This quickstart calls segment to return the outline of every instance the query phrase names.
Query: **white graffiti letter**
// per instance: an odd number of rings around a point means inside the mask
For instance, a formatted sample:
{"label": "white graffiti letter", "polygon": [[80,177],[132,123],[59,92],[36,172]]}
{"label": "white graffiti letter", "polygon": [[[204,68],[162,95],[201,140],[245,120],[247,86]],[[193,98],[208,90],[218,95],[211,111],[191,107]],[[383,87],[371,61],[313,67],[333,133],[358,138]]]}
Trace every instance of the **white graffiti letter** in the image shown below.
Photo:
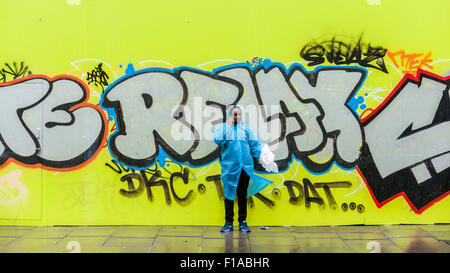
{"label": "white graffiti letter", "polygon": [[[195,149],[191,154],[192,160],[197,160],[207,156],[217,149],[217,145],[212,140],[212,136],[215,130],[220,126],[222,115],[219,105],[227,105],[233,103],[238,97],[240,84],[230,79],[227,79],[219,76],[213,77],[209,75],[195,71],[184,70],[179,74],[186,84],[189,95],[186,104],[183,108],[194,115],[186,117],[186,121],[194,126],[196,145]],[[205,121],[205,115],[214,117],[208,122]]]}
{"label": "white graffiti letter", "polygon": [[190,150],[194,143],[194,139],[187,139],[175,140],[172,135],[172,126],[174,122],[181,122],[182,113],[180,107],[173,107],[185,102],[187,96],[186,89],[176,77],[169,73],[156,71],[137,74],[124,80],[111,88],[105,96],[104,107],[115,107],[119,132],[113,135],[110,140],[111,152],[121,161],[136,167],[145,167],[151,165],[156,157],[159,145],[173,154],[183,155]]}
{"label": "white graffiti letter", "polygon": [[[37,152],[38,144],[36,139],[32,137],[30,130],[24,125],[22,115],[24,109],[28,108],[42,100],[49,90],[49,82],[44,79],[33,79],[22,82],[0,87],[0,110],[1,108],[0,130],[1,136],[4,142],[11,151],[21,157],[28,157],[33,156]],[[0,144],[2,149],[0,150],[3,154],[4,149],[3,145]],[[40,129],[41,124],[37,125]],[[40,117],[43,115],[40,112]]]}
{"label": "white graffiti letter", "polygon": [[256,75],[257,82],[261,98],[267,106],[271,102],[280,105],[286,120],[286,136],[291,135],[298,151],[303,152],[311,151],[320,146],[324,139],[322,130],[316,118],[320,115],[318,108],[311,102],[307,103],[302,101],[298,93],[289,86],[288,81],[283,72],[277,66],[266,72],[261,70]]}
{"label": "white graffiti letter", "polygon": [[[251,72],[247,67],[236,67],[234,68],[219,72],[218,74],[236,80],[241,83],[245,91],[244,92],[242,97],[239,101],[239,104],[246,106],[244,109],[244,124],[251,129],[251,131],[255,133],[257,138],[260,140],[262,144],[273,142],[270,146],[275,150],[277,150],[278,140],[281,136],[281,130],[282,126],[277,114],[272,117],[264,116],[267,111],[263,112],[266,108],[263,106],[259,105],[258,99],[253,82]],[[275,111],[269,113],[279,113],[272,108],[280,109],[278,104],[269,106]],[[287,158],[287,150],[283,154]],[[283,156],[278,153],[279,158]]]}
{"label": "white graffiti letter", "polygon": [[314,86],[307,79],[298,68],[292,75],[289,80],[297,90],[302,98],[307,99],[311,98],[318,101],[324,112],[324,117],[322,121],[325,129],[328,134],[336,134],[335,141],[336,153],[341,164],[344,163],[351,166],[359,157],[362,144],[362,132],[357,117],[346,105],[350,95],[354,93],[361,84],[364,76],[364,71],[360,70],[340,69],[320,69],[317,73],[313,74],[317,76]]}
{"label": "white graffiti letter", "polygon": [[87,91],[80,83],[70,79],[60,79],[55,81],[51,82],[51,92],[42,102],[28,110],[24,111],[23,116],[24,122],[38,138],[42,151],[38,154],[44,161],[45,165],[56,167],[66,167],[78,165],[92,156],[97,150],[102,142],[105,130],[104,121],[99,111],[92,107],[87,106],[75,107],[86,99]]}
{"label": "white graffiti letter", "polygon": [[[438,122],[434,121],[438,107],[441,101],[448,93],[444,92],[449,86],[435,80],[423,77],[419,83],[408,81],[397,91],[397,95],[389,103],[385,108],[380,110],[378,114],[365,126],[366,138],[371,154],[380,174],[383,178],[397,171],[449,151],[450,149],[450,121]],[[427,178],[426,169],[419,166],[415,171],[416,178],[421,182],[417,176]],[[449,166],[447,161],[446,165],[438,169],[444,169]]]}

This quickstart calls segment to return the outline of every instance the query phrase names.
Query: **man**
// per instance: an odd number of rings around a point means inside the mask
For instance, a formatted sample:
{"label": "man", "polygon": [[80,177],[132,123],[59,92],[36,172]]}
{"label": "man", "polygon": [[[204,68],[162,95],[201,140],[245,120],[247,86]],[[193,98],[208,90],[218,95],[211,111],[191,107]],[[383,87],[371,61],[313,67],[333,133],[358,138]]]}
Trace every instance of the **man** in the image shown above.
{"label": "man", "polygon": [[247,198],[257,193],[273,182],[254,174],[254,166],[252,157],[260,158],[262,146],[250,129],[243,124],[243,110],[241,106],[233,105],[227,111],[227,122],[217,129],[214,134],[214,142],[221,147],[221,179],[223,184],[225,197],[225,224],[220,231],[224,232],[233,230],[234,202],[235,195],[237,194],[238,200],[239,215],[238,219],[239,223],[239,231],[250,232],[251,230],[247,225],[246,221],[247,215]]}

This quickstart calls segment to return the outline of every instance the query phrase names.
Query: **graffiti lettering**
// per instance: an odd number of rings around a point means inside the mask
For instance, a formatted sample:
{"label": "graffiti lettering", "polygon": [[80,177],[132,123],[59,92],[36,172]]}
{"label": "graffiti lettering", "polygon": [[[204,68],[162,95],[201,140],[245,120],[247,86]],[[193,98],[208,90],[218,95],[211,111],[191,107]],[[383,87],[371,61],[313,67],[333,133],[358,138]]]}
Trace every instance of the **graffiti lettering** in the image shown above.
{"label": "graffiti lettering", "polygon": [[87,80],[89,84],[94,84],[95,86],[99,86],[102,88],[102,92],[103,92],[105,87],[108,86],[108,81],[109,77],[106,72],[102,69],[102,63],[99,63],[97,67],[94,68],[91,72],[87,72]]}
{"label": "graffiti lettering", "polygon": [[189,169],[187,168],[185,168],[182,174],[178,172],[173,173],[170,177],[170,187],[175,200],[178,204],[183,205],[187,204],[190,199],[191,199],[193,194],[193,190],[190,190],[186,196],[182,198],[177,195],[174,189],[173,183],[174,185],[174,179],[177,177],[181,178],[184,184],[188,184],[189,180]]}
{"label": "graffiti lettering", "polygon": [[206,177],[206,181],[214,182],[218,195],[218,196],[220,200],[224,200],[225,198],[224,192],[223,190],[223,186],[221,180],[220,174],[218,175],[210,176]]}
{"label": "graffiti lettering", "polygon": [[24,77],[32,74],[33,73],[29,70],[28,66],[25,66],[23,60],[20,64],[20,68],[15,61],[12,66],[10,64],[6,63],[5,63],[3,68],[0,68],[0,82],[5,82],[16,79],[20,77]]}
{"label": "graffiti lettering", "polygon": [[416,73],[417,69],[427,68],[434,69],[430,64],[433,60],[430,58],[432,53],[428,52],[427,54],[421,53],[414,53],[406,54],[404,50],[400,50],[395,52],[387,51],[386,55],[392,60],[395,67],[403,69],[400,71],[404,74],[408,73],[412,73],[412,74]]}
{"label": "graffiti lettering", "polygon": [[157,186],[163,186],[165,198],[167,205],[170,205],[171,203],[169,188],[166,180],[156,180],[161,177],[161,172],[157,171],[148,179],[144,171],[141,171],[141,175],[144,181],[146,187],[148,200],[152,203],[154,199],[153,194],[151,188]]}
{"label": "graffiti lettering", "polygon": [[[289,202],[293,204],[297,204],[303,199],[304,195],[304,189],[302,185],[296,181],[288,180],[289,181],[285,181],[284,184],[287,188],[289,196],[290,196]],[[298,193],[298,194],[295,193],[294,188],[296,188]]]}
{"label": "graffiti lettering", "polygon": [[[340,165],[348,168],[352,167],[359,156],[359,150],[361,146],[364,133],[360,127],[357,115],[347,106],[352,96],[362,84],[366,75],[360,71],[350,70],[320,70],[315,79],[314,85],[307,84],[307,79],[301,70],[293,70],[290,77],[290,81],[303,98],[317,101],[321,105],[323,118],[322,123],[327,134],[323,138],[321,148],[325,144],[326,137],[334,139],[333,146],[335,150],[334,158],[330,161],[336,160]],[[331,95],[333,99],[329,99]],[[324,164],[328,167],[330,165]]]}
{"label": "graffiti lettering", "polygon": [[247,64],[249,64],[253,66],[256,66],[262,64],[263,60],[263,59],[258,57],[254,57],[251,62],[248,62],[247,60]]}
{"label": "graffiti lettering", "polygon": [[129,168],[125,166],[119,162],[113,159],[113,160],[110,161],[115,165],[116,168],[115,168],[108,163],[105,163],[106,167],[107,166],[117,173],[120,174],[123,172],[130,172],[130,171],[134,172],[134,170]]}
{"label": "graffiti lettering", "polygon": [[[170,177],[170,184],[164,180],[160,179],[161,175],[161,171],[157,171],[148,179],[144,170],[139,173],[129,173],[122,176],[120,180],[127,183],[127,189],[120,189],[120,194],[128,198],[140,196],[144,191],[144,185],[147,192],[148,200],[151,202],[156,201],[151,188],[155,186],[163,186],[165,198],[167,205],[171,205],[171,195],[180,206],[185,206],[191,203],[194,198],[194,192],[191,188],[184,197],[180,197],[175,190],[174,183],[175,178],[181,178],[184,184],[188,185],[190,183],[189,176],[189,169],[185,168],[180,172],[174,172]],[[305,207],[310,208],[312,203],[317,203],[324,209],[324,201],[320,196],[316,189],[323,188],[327,197],[329,203],[329,207],[334,210],[338,207],[335,199],[331,192],[330,188],[350,188],[352,184],[348,181],[337,182],[311,183],[306,177],[303,181],[304,186],[298,182],[290,180],[284,182],[290,197],[289,202],[293,204],[298,204],[301,200],[305,199]],[[214,182],[218,198],[220,201],[224,200],[223,186],[220,180],[220,175],[214,175],[204,178],[208,182]],[[256,193],[254,197],[261,201],[265,205],[270,208],[274,207],[277,203],[260,193]],[[198,191],[203,194],[206,190],[205,184],[198,184]],[[248,200],[248,204],[251,208],[255,207],[254,198],[250,197]],[[359,206],[358,211],[363,212],[363,208]],[[293,188],[297,188],[298,194],[294,192]],[[273,190],[278,192],[277,195],[281,194],[278,189]],[[310,196],[309,192],[312,192],[313,196]]]}
{"label": "graffiti lettering", "polygon": [[269,207],[273,207],[275,206],[275,202],[271,200],[263,195],[259,193],[258,193],[254,195],[256,196],[255,197],[259,199],[261,201],[267,206]]}
{"label": "graffiti lettering", "polygon": [[[203,138],[202,131],[207,131],[211,134],[224,120],[225,105],[238,102],[249,105],[257,103],[260,107],[251,109],[259,122],[252,128],[253,122],[248,122],[250,128],[257,133],[259,139],[273,147],[276,162],[280,170],[286,169],[293,155],[304,161],[306,166],[316,172],[323,172],[335,161],[346,167],[353,167],[359,155],[362,137],[357,115],[346,105],[355,91],[360,87],[365,77],[365,71],[352,68],[323,68],[309,74],[299,65],[291,66],[289,76],[281,65],[271,63],[253,69],[243,64],[216,70],[213,75],[183,68],[172,73],[165,71],[143,70],[107,87],[101,106],[114,109],[118,130],[110,137],[109,144],[111,152],[116,160],[134,168],[144,168],[152,165],[158,156],[160,146],[174,160],[180,162],[188,162],[195,166],[210,162],[218,157],[219,149],[213,142]],[[323,150],[328,138],[334,139],[335,155],[330,161],[323,163],[312,162],[309,156]],[[190,119],[188,109],[197,109],[202,107],[216,111],[215,117],[207,122],[208,129],[202,129],[202,122]],[[187,128],[192,137],[182,137],[172,128]],[[269,137],[260,137],[270,127],[277,129]],[[203,95],[206,99],[203,104],[196,103],[195,98]],[[275,101],[278,107],[263,107]],[[331,101],[326,97],[332,93],[337,98]],[[256,169],[264,169],[256,162]],[[166,99],[170,91],[171,100]],[[276,94],[271,90],[280,90]],[[154,116],[159,116],[155,121]],[[173,109],[170,113],[167,109]]]}
{"label": "graffiti lettering", "polygon": [[88,98],[87,87],[78,79],[66,76],[49,79],[42,76],[31,76],[26,78],[0,85],[1,106],[3,119],[0,123],[1,142],[0,147],[0,161],[3,165],[11,160],[29,165],[41,164],[45,167],[60,169],[74,168],[94,158],[106,137],[106,126],[104,113],[98,108],[85,102]]}
{"label": "graffiti lettering", "polygon": [[[316,189],[323,188],[326,195],[329,206],[330,209],[335,210],[337,209],[337,203],[331,191],[331,188],[350,188],[352,184],[348,181],[327,182],[317,183],[312,183],[309,179],[305,178],[303,180],[303,185],[299,182],[291,180],[286,181],[283,183],[286,187],[289,195],[289,203],[296,205],[301,204],[301,201],[304,200],[304,204],[306,208],[310,208],[312,203],[317,203],[323,210],[325,202]],[[313,196],[310,196],[310,192],[311,192]],[[363,212],[362,208],[360,212]]]}
{"label": "graffiti lettering", "polygon": [[335,199],[332,194],[330,189],[333,188],[350,188],[352,184],[348,181],[342,181],[340,182],[318,183],[314,183],[314,187],[317,188],[323,188],[325,192],[329,205],[330,208],[334,210],[337,209],[337,204]]}
{"label": "graffiti lettering", "polygon": [[[406,168],[411,170],[422,186],[430,189],[426,196],[415,193],[415,205],[421,208],[447,193],[449,188],[446,176],[449,169],[447,162],[449,147],[446,140],[448,135],[448,80],[430,73],[422,73],[424,81],[414,82],[406,76],[388,98],[377,108],[361,120],[350,106],[356,100],[355,95],[365,80],[367,70],[355,68],[321,67],[310,73],[297,63],[287,69],[280,64],[265,60],[255,68],[244,63],[214,69],[212,73],[186,68],[172,70],[152,69],[137,71],[110,85],[106,90],[101,103],[116,119],[117,129],[111,136],[108,144],[114,159],[130,168],[145,168],[153,165],[161,152],[180,163],[188,162],[194,166],[210,163],[218,157],[220,149],[204,137],[205,130],[211,134],[224,121],[226,104],[239,103],[252,106],[244,116],[248,125],[257,135],[263,144],[268,143],[275,155],[275,159],[280,171],[288,168],[293,156],[301,161],[310,171],[318,173],[326,171],[335,162],[346,169],[360,165],[367,178],[374,183]],[[305,201],[322,205],[324,200],[316,196],[315,189],[306,182]],[[210,109],[214,116],[205,123],[192,116],[192,109]],[[443,181],[430,188],[422,183],[435,174]],[[330,207],[336,208],[337,204],[329,193],[329,185],[322,185]],[[208,181],[214,182],[218,188],[221,180],[210,176]],[[264,170],[255,159],[255,170]],[[376,195],[392,197],[391,193],[378,193]],[[406,89],[397,98],[397,90]],[[420,106],[426,113],[414,111]],[[298,200],[291,192],[291,202]],[[395,192],[404,192],[402,185]],[[418,143],[428,143],[416,149]],[[273,103],[278,107],[266,107]],[[416,99],[423,96],[424,101]]]}
{"label": "graffiti lettering", "polygon": [[[126,181],[128,185],[128,190],[122,189],[120,189],[120,194],[127,197],[137,196],[141,194],[143,189],[144,182],[142,178],[143,177],[136,173],[131,173],[125,175],[121,177],[121,181],[124,182]],[[139,182],[139,185],[137,189],[136,188],[133,182],[133,178]]]}
{"label": "graffiti lettering", "polygon": [[[320,207],[324,208],[324,202],[322,198],[320,196],[317,191],[309,180],[310,179],[304,178],[303,181],[305,192],[304,190],[305,196],[305,205],[308,209],[309,208],[311,207],[311,203],[317,203]],[[313,197],[310,196],[310,190],[313,195]]]}
{"label": "graffiti lettering", "polygon": [[[404,195],[416,213],[420,213],[434,201],[446,195],[450,189],[450,160],[450,144],[448,140],[450,133],[449,89],[450,83],[450,77],[442,77],[420,70],[416,78],[408,74],[403,79],[396,87],[389,98],[376,109],[373,114],[362,120],[366,136],[366,142],[361,149],[362,155],[358,163],[358,169],[365,179],[374,198],[379,206],[399,195]],[[422,109],[419,113],[418,108]]]}
{"label": "graffiti lettering", "polygon": [[0,205],[11,204],[21,201],[28,201],[28,190],[25,184],[19,180],[22,175],[22,170],[14,170],[0,177]]}
{"label": "graffiti lettering", "polygon": [[368,67],[376,69],[386,73],[388,73],[383,59],[387,51],[388,50],[379,46],[373,47],[369,44],[365,44],[361,42],[362,37],[360,37],[356,43],[348,43],[334,37],[326,41],[317,42],[313,41],[303,47],[300,52],[300,56],[307,61],[309,61],[308,66],[313,66],[324,63],[325,59],[330,63],[333,63],[339,65],[347,65],[355,63],[364,67]]}
{"label": "graffiti lettering", "polygon": [[[140,195],[144,192],[144,184],[146,187],[148,201],[153,202],[155,198],[150,187],[159,186],[163,186],[167,205],[171,205],[171,195],[180,206],[185,206],[191,203],[194,198],[194,192],[191,188],[184,197],[180,197],[175,190],[174,183],[175,178],[181,178],[184,184],[188,185],[190,183],[189,176],[189,169],[185,168],[180,172],[171,173],[169,185],[165,180],[158,179],[161,177],[161,171],[156,171],[148,180],[144,169],[138,173],[129,173],[121,177],[121,182],[127,182],[127,189],[120,189],[120,194],[126,197],[136,197]],[[352,184],[348,181],[328,182],[316,183],[312,183],[305,178],[302,184],[292,180],[285,181],[284,184],[286,186],[289,196],[289,202],[293,204],[297,204],[304,199],[305,208],[310,208],[312,203],[317,203],[321,208],[325,208],[325,202],[319,194],[316,189],[323,188],[326,195],[330,209],[336,210],[338,206],[336,201],[331,191],[332,188],[350,188]],[[219,174],[205,177],[206,182],[214,182],[218,198],[220,201],[224,200],[223,186]],[[275,207],[276,203],[272,200],[260,193],[256,193],[254,197],[261,201],[265,205],[270,208]],[[200,193],[205,193],[206,189],[205,185],[199,184],[197,188]],[[251,196],[248,200],[248,204],[251,208],[255,207],[254,198]],[[364,207],[361,205],[357,208],[360,213],[364,212]],[[274,189],[276,196],[282,195],[279,189]],[[298,193],[295,193],[294,188],[296,188]]]}
{"label": "graffiti lettering", "polygon": [[[147,193],[148,200],[152,203],[155,199],[154,195],[153,197],[152,187],[159,186],[163,186],[165,198],[167,205],[171,205],[171,200],[170,191],[175,200],[179,205],[184,206],[190,203],[193,197],[193,190],[189,190],[185,197],[180,197],[176,192],[174,188],[174,182],[176,178],[181,178],[184,184],[189,184],[189,169],[184,167],[183,173],[179,172],[175,172],[171,174],[170,179],[168,184],[166,180],[161,179],[161,171],[157,170],[148,178],[146,170],[141,170],[140,173],[129,173],[121,177],[121,182],[127,182],[127,189],[120,189],[120,194],[126,197],[135,197],[140,195],[144,190],[144,186]],[[139,184],[136,188],[134,180]]]}
{"label": "graffiti lettering", "polygon": [[[348,181],[325,182],[319,183],[312,183],[309,179],[305,178],[303,180],[303,185],[298,182],[290,180],[284,182],[284,184],[287,188],[289,196],[290,197],[289,202],[295,205],[299,204],[303,199],[306,208],[310,208],[312,205],[312,203],[317,203],[322,209],[325,208],[325,202],[316,189],[323,188],[324,191],[327,198],[329,208],[335,211],[338,207],[337,203],[332,193],[331,188],[350,188],[352,184]],[[360,207],[361,214],[364,210]],[[310,192],[311,192],[313,196],[310,196]]]}
{"label": "graffiti lettering", "polygon": [[[131,166],[138,167],[146,167],[152,165],[158,153],[158,149],[154,146],[158,142],[164,143],[164,147],[174,147],[171,151],[172,155],[176,155],[177,151],[182,154],[186,153],[195,145],[193,141],[174,140],[171,136],[170,128],[166,125],[173,123],[172,119],[181,118],[179,109],[177,112],[167,113],[167,109],[172,109],[174,105],[186,101],[186,94],[185,89],[181,83],[173,76],[167,73],[156,72],[138,75],[114,86],[114,88],[107,91],[107,99],[102,105],[106,107],[114,107],[118,117],[116,121],[119,133],[113,134],[110,140],[110,146],[112,154],[122,162]],[[156,119],[161,122],[155,123],[152,118],[156,116],[160,118]],[[159,103],[152,104],[151,101],[158,102],[166,102],[163,106]],[[171,93],[171,100],[167,102],[167,94]],[[180,158],[174,156],[175,159]]]}

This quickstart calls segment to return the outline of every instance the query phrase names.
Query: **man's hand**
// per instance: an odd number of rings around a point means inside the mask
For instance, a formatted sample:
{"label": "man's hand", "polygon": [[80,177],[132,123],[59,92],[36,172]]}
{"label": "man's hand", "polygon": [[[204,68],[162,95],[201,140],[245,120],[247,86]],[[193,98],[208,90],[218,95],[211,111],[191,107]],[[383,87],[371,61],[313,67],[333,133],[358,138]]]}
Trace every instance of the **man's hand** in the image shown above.
{"label": "man's hand", "polygon": [[234,123],[234,119],[233,115],[230,115],[228,121],[227,122],[228,126],[232,127]]}

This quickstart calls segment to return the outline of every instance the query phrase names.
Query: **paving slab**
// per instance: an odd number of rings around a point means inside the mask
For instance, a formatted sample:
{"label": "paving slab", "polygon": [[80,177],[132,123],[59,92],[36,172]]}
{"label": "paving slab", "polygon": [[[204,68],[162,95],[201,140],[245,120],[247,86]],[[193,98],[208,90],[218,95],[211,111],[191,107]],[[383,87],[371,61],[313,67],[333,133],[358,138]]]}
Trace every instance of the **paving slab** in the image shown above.
{"label": "paving slab", "polygon": [[69,236],[87,236],[91,237],[100,236],[109,236],[113,234],[113,233],[117,231],[117,228],[99,227],[84,227],[76,229],[75,229],[71,231],[68,235]]}
{"label": "paving slab", "polygon": [[71,231],[72,230],[30,230],[30,231],[22,235],[21,238],[63,238],[67,236]]}
{"label": "paving slab", "polygon": [[61,239],[30,239],[26,238],[24,239],[18,239],[13,241],[6,246],[1,249],[0,252],[13,253],[43,253],[47,252],[50,248],[54,247]]}
{"label": "paving slab", "polygon": [[205,227],[195,226],[162,226],[158,233],[158,236],[182,236],[180,237],[190,236],[195,237],[202,236],[204,228]]}
{"label": "paving slab", "polygon": [[339,233],[339,236],[343,239],[384,239],[388,238],[385,234],[381,233],[369,232],[352,232],[350,233]]}
{"label": "paving slab", "polygon": [[103,246],[106,247],[114,247],[119,248],[117,247],[127,248],[131,247],[136,248],[150,248],[152,245],[155,239],[153,238],[117,238],[111,237],[105,242]]}

